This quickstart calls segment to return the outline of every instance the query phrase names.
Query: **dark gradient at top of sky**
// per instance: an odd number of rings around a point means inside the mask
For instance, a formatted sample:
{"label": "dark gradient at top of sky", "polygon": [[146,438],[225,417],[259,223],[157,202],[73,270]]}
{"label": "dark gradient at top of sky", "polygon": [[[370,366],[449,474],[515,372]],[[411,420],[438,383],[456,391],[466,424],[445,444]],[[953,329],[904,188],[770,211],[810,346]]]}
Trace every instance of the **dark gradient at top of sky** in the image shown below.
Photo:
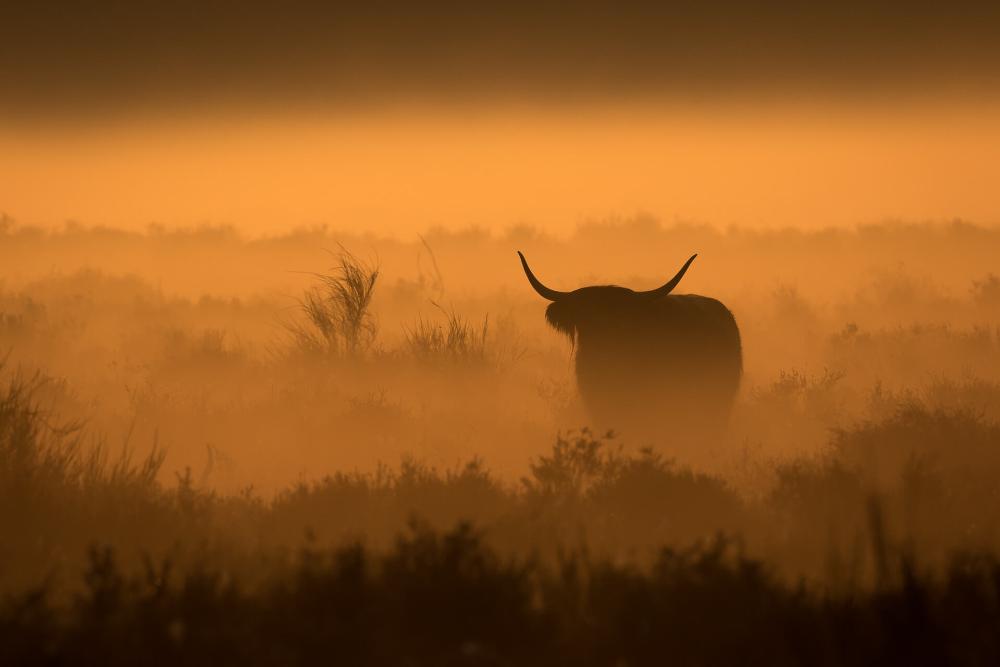
{"label": "dark gradient at top of sky", "polygon": [[260,0],[156,2],[105,0],[86,2],[56,1],[5,3],[0,10],[0,114],[33,117],[119,114],[154,109],[229,107],[347,106],[400,101],[508,100],[524,102],[647,96],[694,100],[719,95],[761,96],[790,94],[877,95],[899,92],[938,96],[990,93],[1000,76],[1000,3],[925,2],[755,3],[718,0],[651,5],[604,2],[462,3],[387,1],[359,3],[279,3]]}

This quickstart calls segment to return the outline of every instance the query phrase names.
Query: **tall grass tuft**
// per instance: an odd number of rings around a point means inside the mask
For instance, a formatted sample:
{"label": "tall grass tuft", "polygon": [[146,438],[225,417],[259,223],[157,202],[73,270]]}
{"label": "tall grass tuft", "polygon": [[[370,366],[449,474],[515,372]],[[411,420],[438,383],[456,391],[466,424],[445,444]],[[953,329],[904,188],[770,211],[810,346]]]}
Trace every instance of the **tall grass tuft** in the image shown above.
{"label": "tall grass tuft", "polygon": [[[125,541],[147,539],[157,522],[156,511],[168,509],[156,478],[165,458],[165,451],[155,446],[148,455],[136,462],[127,442],[118,457],[109,457],[105,442],[89,438],[79,422],[60,423],[42,407],[40,396],[50,379],[40,374],[26,376],[16,372],[6,377],[0,388],[0,524],[3,528],[0,552],[0,590],[18,581],[27,582],[53,574],[55,565],[65,561],[69,554],[82,549],[99,535],[122,535]],[[0,362],[0,377],[6,375]]]}
{"label": "tall grass tuft", "polygon": [[[0,498],[10,495],[10,499],[22,492],[33,492],[72,482],[79,477],[82,469],[80,457],[80,424],[54,425],[37,403],[36,396],[45,383],[45,378],[39,373],[26,377],[16,372],[0,390]],[[5,369],[0,362],[0,373]]]}
{"label": "tall grass tuft", "polygon": [[[58,498],[64,501],[73,501],[72,495],[92,491],[98,487],[134,487],[152,489],[165,457],[165,451],[154,445],[149,455],[136,463],[127,442],[116,459],[109,458],[107,444],[99,440],[88,441],[81,422],[59,423],[41,407],[38,395],[50,380],[39,373],[30,376],[14,373],[0,390],[0,500],[18,502],[41,498]],[[0,362],[0,376],[5,366]]]}
{"label": "tall grass tuft", "polygon": [[405,331],[404,347],[409,354],[417,360],[435,363],[443,361],[461,363],[482,364],[488,361],[490,356],[488,343],[489,325],[489,316],[484,317],[481,325],[474,324],[452,310],[447,310],[435,303],[445,317],[444,322],[433,322],[423,319],[419,320],[413,327]]}
{"label": "tall grass tuft", "polygon": [[327,274],[314,273],[317,283],[306,292],[299,303],[306,321],[290,324],[288,328],[298,348],[308,353],[330,358],[358,358],[368,352],[374,343],[377,335],[377,324],[370,308],[379,273],[378,267],[360,259],[341,247],[336,264]]}

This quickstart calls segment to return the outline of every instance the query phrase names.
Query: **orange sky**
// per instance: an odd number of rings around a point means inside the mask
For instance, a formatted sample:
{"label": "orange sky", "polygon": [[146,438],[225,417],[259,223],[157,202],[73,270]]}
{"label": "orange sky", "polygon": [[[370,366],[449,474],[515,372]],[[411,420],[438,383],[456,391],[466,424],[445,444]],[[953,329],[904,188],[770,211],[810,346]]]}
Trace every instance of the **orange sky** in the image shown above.
{"label": "orange sky", "polygon": [[965,106],[831,110],[827,107],[746,107],[725,110],[646,106],[534,110],[399,110],[357,115],[219,116],[188,121],[153,121],[0,132],[0,210],[24,224],[58,225],[67,220],[135,229],[153,222],[185,226],[207,222],[232,224],[251,234],[278,232],[304,225],[327,224],[331,227],[407,236],[436,224],[454,228],[475,224],[498,230],[523,221],[559,233],[588,218],[649,212],[667,221],[677,218],[726,225],[838,225],[897,218],[914,220],[964,218],[987,224],[1000,222],[996,159],[1000,141],[1000,112],[990,103],[981,107]]}

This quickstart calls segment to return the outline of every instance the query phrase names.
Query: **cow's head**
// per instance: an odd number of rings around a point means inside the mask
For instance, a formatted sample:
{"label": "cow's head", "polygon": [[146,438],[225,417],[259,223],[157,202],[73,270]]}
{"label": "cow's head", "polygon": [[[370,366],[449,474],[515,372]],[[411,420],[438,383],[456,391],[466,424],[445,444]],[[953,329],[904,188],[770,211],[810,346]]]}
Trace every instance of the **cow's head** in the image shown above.
{"label": "cow's head", "polygon": [[617,286],[589,286],[566,292],[554,290],[546,286],[534,275],[522,253],[518,252],[525,273],[529,282],[539,295],[552,302],[546,310],[546,319],[556,329],[575,339],[582,333],[587,334],[615,330],[623,324],[633,320],[636,314],[640,313],[652,302],[669,294],[678,284],[697,255],[692,255],[672,279],[660,287],[646,291],[637,291]]}

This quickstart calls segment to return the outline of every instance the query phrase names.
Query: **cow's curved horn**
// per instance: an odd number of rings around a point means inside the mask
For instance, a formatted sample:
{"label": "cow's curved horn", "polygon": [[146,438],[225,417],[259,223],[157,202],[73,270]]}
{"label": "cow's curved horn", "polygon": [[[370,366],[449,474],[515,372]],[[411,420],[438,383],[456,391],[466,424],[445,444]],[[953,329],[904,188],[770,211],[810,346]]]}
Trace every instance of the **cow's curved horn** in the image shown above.
{"label": "cow's curved horn", "polygon": [[567,295],[567,292],[562,292],[548,288],[536,278],[529,267],[524,255],[518,251],[522,266],[530,284],[540,296],[551,301],[557,301]]}
{"label": "cow's curved horn", "polygon": [[685,274],[691,264],[697,256],[697,254],[691,256],[672,279],[661,287],[646,291],[638,292],[639,295],[652,298],[664,296],[670,293],[679,283]]}

